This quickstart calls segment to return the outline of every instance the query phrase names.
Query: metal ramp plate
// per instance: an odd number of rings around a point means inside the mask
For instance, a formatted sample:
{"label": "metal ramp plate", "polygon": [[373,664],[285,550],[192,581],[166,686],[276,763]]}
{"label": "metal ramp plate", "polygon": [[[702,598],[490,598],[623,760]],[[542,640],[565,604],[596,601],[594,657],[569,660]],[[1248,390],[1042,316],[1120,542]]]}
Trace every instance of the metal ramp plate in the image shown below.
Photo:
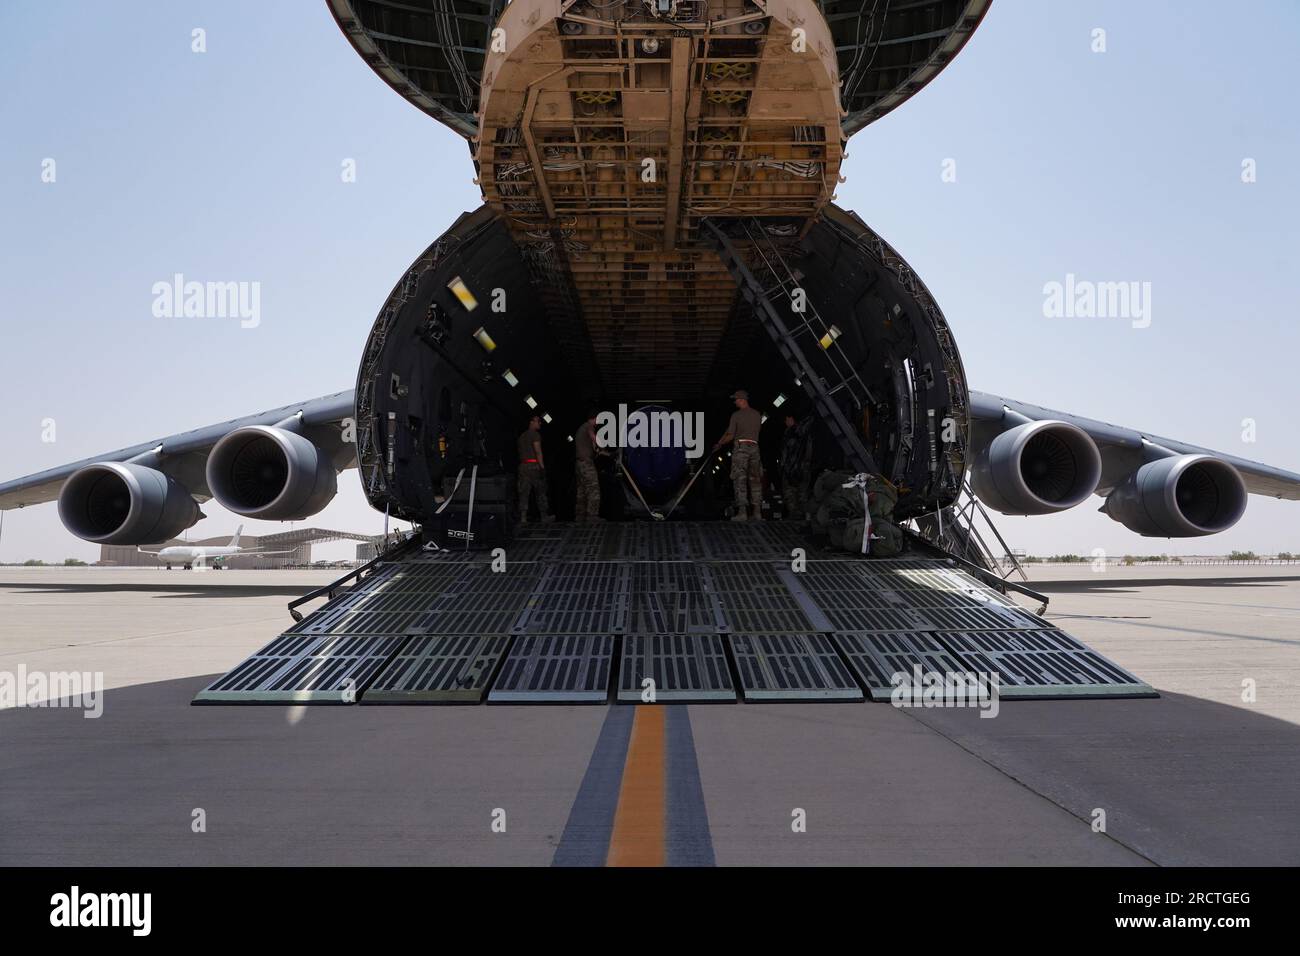
{"label": "metal ramp plate", "polygon": [[829,638],[822,634],[761,634],[757,635],[730,635],[728,641],[737,669],[743,695],[746,700],[773,701],[863,700],[863,693]]}
{"label": "metal ramp plate", "polygon": [[630,620],[629,631],[637,633],[717,633],[727,627],[721,607],[703,566],[695,562],[676,561],[672,562],[638,562],[631,565],[629,606]]}
{"label": "metal ramp plate", "polygon": [[383,566],[384,573],[382,577],[373,574],[359,582],[355,590],[370,593],[382,591],[429,593],[438,593],[463,572],[469,561],[465,556],[439,552],[414,556],[398,564]]}
{"label": "metal ramp plate", "polygon": [[1153,688],[1069,635],[1057,629],[1013,631],[943,631],[935,636],[961,656],[969,671],[999,674],[999,696],[1006,699],[1068,697],[1158,697]]}
{"label": "metal ramp plate", "polygon": [[404,703],[480,703],[511,639],[503,635],[427,635],[411,638],[360,697],[362,704]]}
{"label": "metal ramp plate", "polygon": [[791,592],[779,573],[780,566],[771,561],[720,561],[707,564],[707,575],[718,598],[728,630],[733,633],[750,634],[759,632],[778,633],[805,633],[813,630],[811,623],[803,613],[796,595]]}
{"label": "metal ramp plate", "polygon": [[685,560],[691,556],[689,542],[684,525],[638,522],[627,524],[612,545],[618,558],[625,560],[660,562]]}
{"label": "metal ramp plate", "polygon": [[465,611],[448,609],[431,612],[423,616],[417,624],[416,629],[419,633],[440,634],[509,634],[516,612],[506,611]]}
{"label": "metal ramp plate", "polygon": [[490,702],[603,702],[607,701],[614,640],[610,635],[527,635],[518,637],[488,696]]}
{"label": "metal ramp plate", "polygon": [[638,635],[624,635],[619,674],[618,701],[640,702],[644,693],[643,682],[648,678],[654,681],[655,702],[671,702],[736,701],[736,696],[722,637],[716,634],[674,635]]}
{"label": "metal ramp plate", "polygon": [[586,561],[557,563],[546,567],[513,623],[512,632],[522,634],[572,635],[611,635],[625,631],[628,612],[628,594],[631,566],[627,563]]}
{"label": "metal ramp plate", "polygon": [[996,630],[1046,628],[1050,626],[1044,621],[1020,609],[991,605],[987,607],[944,608],[923,608],[918,611],[929,623],[933,630],[955,630],[959,629],[982,630]]}
{"label": "metal ramp plate", "polygon": [[760,522],[741,527],[731,523],[691,523],[685,525],[689,555],[696,560],[732,561],[737,560],[790,560],[792,548],[806,546],[792,543],[791,535],[797,530],[778,528],[776,523]]}
{"label": "metal ramp plate", "polygon": [[[406,564],[386,566],[306,617],[290,632],[308,634],[380,634],[399,635],[433,633],[508,633],[516,606],[521,606],[541,573],[524,563],[506,573],[493,573],[488,565],[446,552],[414,556]],[[488,609],[474,615],[475,608]]]}
{"label": "metal ramp plate", "polygon": [[608,525],[565,525],[550,523],[539,526],[529,525],[518,529],[515,540],[506,547],[509,560],[551,562],[569,559],[596,558],[603,559],[617,556],[617,550],[610,545],[611,537]]}
{"label": "metal ramp plate", "polygon": [[460,574],[429,599],[426,612],[417,623],[416,630],[420,633],[448,635],[455,634],[510,634],[521,614],[544,583],[545,573],[540,565],[521,562],[508,563],[505,571],[494,571],[490,564],[481,563],[464,566]]}
{"label": "metal ramp plate", "polygon": [[817,606],[833,631],[905,631],[916,632],[965,629],[1010,629],[1045,628],[1051,626],[998,592],[935,560],[932,567],[923,567],[920,561],[885,560],[881,561],[810,561],[806,572],[788,575],[799,582],[809,601]]}
{"label": "metal ramp plate", "polygon": [[905,674],[914,681],[917,666],[923,679],[933,675],[997,675],[1001,699],[1046,699],[1056,697],[1157,697],[1154,689],[1082,643],[1055,628],[1014,631],[939,631],[927,633],[835,633],[834,640],[866,686],[873,700],[890,700],[894,674]]}
{"label": "metal ramp plate", "polygon": [[[864,559],[818,550],[792,522],[627,522],[606,524],[528,526],[509,548],[506,569],[497,571],[487,552],[409,551],[373,569],[199,694],[194,702],[440,702],[605,700],[618,651],[617,700],[640,701],[644,678],[654,679],[658,701],[806,700],[856,698],[863,687],[872,699],[889,699],[893,674],[997,673],[1002,698],[1156,696],[1148,685],[943,557]],[[804,549],[801,563],[791,563],[794,548]]]}
{"label": "metal ramp plate", "polygon": [[355,703],[374,677],[408,640],[398,635],[322,636],[283,634],[197,695],[193,703]]}
{"label": "metal ramp plate", "polygon": [[919,666],[922,676],[966,672],[965,664],[936,639],[934,635],[926,633],[836,633],[832,637],[873,700],[889,700],[894,686],[893,675],[904,674],[911,678]]}
{"label": "metal ramp plate", "polygon": [[713,595],[695,592],[647,592],[634,594],[629,630],[637,632],[690,633],[717,633],[725,629],[725,619]]}

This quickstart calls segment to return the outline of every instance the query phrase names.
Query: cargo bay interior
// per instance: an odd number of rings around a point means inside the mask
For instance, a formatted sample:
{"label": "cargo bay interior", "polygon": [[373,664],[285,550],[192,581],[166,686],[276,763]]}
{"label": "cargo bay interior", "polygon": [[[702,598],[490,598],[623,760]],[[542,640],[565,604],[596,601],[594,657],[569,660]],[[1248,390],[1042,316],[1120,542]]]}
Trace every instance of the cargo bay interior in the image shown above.
{"label": "cargo bay interior", "polygon": [[[381,310],[368,338],[358,379],[358,445],[362,482],[374,507],[417,522],[439,507],[445,479],[472,462],[483,476],[514,472],[515,441],[533,412],[550,417],[543,433],[555,501],[571,503],[572,446],[566,441],[593,405],[602,409],[653,403],[705,415],[707,444],[721,436],[732,407],[728,397],[736,387],[749,390],[754,406],[768,414],[761,442],[769,471],[775,465],[784,415],[771,413],[780,395],[783,408],[824,420],[838,414],[879,471],[901,487],[900,516],[920,515],[953,500],[965,463],[966,385],[956,348],[935,302],[903,260],[856,217],[833,208],[802,237],[794,223],[749,218],[717,222],[718,255],[736,276],[730,320],[710,351],[686,316],[665,316],[669,329],[625,329],[616,350],[593,347],[577,306],[564,310],[538,296],[529,264],[498,217],[487,207],[463,216],[407,269]],[[676,351],[631,376],[625,353],[636,352],[638,335],[673,335]],[[823,435],[827,466],[853,465],[852,449],[831,429]],[[715,509],[694,500],[692,515],[720,518],[726,495]]]}

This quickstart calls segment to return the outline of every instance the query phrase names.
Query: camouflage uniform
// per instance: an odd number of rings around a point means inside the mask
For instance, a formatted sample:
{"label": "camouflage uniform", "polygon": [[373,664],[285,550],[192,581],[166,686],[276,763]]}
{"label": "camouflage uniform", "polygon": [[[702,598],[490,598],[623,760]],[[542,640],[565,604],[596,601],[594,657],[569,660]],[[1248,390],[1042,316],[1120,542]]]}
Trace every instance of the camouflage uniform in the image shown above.
{"label": "camouflage uniform", "polygon": [[579,459],[576,463],[576,482],[577,486],[575,516],[578,521],[591,520],[599,515],[601,499],[597,472],[593,461]]}
{"label": "camouflage uniform", "polygon": [[541,437],[539,433],[530,429],[520,436],[517,445],[520,462],[517,474],[517,490],[519,505],[519,520],[521,524],[527,523],[530,494],[535,493],[538,507],[538,512],[544,522],[549,518],[549,510],[546,477],[543,469],[539,462],[534,459],[536,443],[540,443]]}
{"label": "camouflage uniform", "polygon": [[580,522],[598,520],[601,500],[598,475],[594,463],[596,448],[594,429],[590,422],[584,422],[574,434],[576,495],[575,510],[575,520]]}
{"label": "camouflage uniform", "polygon": [[809,501],[809,488],[810,466],[808,460],[808,420],[787,429],[783,439],[781,454],[782,493],[785,515],[788,520],[804,521]]}
{"label": "camouflage uniform", "polygon": [[732,452],[730,475],[733,482],[735,501],[738,513],[744,514],[747,503],[753,506],[753,517],[762,517],[762,463],[758,445],[736,442]]}
{"label": "camouflage uniform", "polygon": [[520,518],[520,523],[526,523],[527,519],[530,493],[535,493],[540,517],[545,520],[549,514],[549,506],[545,474],[540,466],[534,462],[519,465],[517,483]]}
{"label": "camouflage uniform", "polygon": [[[736,510],[736,515],[732,520],[746,520],[746,504],[752,505],[753,518],[762,519],[763,478],[762,460],[758,443],[762,422],[762,414],[747,405],[736,409],[731,415],[724,438],[729,437],[733,442],[730,476],[733,482]],[[748,393],[739,389],[731,398],[748,400]]]}

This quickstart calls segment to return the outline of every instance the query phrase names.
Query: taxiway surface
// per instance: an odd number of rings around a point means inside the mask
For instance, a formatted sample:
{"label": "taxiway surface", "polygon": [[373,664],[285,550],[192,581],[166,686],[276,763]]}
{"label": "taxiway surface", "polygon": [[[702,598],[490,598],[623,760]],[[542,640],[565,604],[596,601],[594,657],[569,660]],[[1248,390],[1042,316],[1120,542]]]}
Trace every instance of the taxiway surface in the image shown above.
{"label": "taxiway surface", "polygon": [[[103,672],[103,716],[88,720],[77,709],[16,707],[0,710],[0,865],[221,864],[1159,864],[1296,865],[1300,851],[1300,566],[1033,568],[1034,585],[1053,597],[1047,617],[1160,690],[1160,700],[1004,701],[995,720],[971,710],[896,709],[885,703],[565,706],[381,707],[189,706],[196,692],[289,626],[284,603],[339,572],[230,571],[198,573],[144,569],[0,569],[0,672]],[[1242,699],[1245,681],[1253,681],[1255,700]]]}

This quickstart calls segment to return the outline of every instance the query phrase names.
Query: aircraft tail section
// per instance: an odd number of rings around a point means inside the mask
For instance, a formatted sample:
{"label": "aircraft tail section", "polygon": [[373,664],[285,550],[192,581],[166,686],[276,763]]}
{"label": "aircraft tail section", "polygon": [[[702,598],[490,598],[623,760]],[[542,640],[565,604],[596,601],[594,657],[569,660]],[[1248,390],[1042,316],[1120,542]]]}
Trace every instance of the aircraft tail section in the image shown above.
{"label": "aircraft tail section", "polygon": [[241,524],[236,530],[230,542],[230,547],[239,547],[240,539],[243,525]]}

